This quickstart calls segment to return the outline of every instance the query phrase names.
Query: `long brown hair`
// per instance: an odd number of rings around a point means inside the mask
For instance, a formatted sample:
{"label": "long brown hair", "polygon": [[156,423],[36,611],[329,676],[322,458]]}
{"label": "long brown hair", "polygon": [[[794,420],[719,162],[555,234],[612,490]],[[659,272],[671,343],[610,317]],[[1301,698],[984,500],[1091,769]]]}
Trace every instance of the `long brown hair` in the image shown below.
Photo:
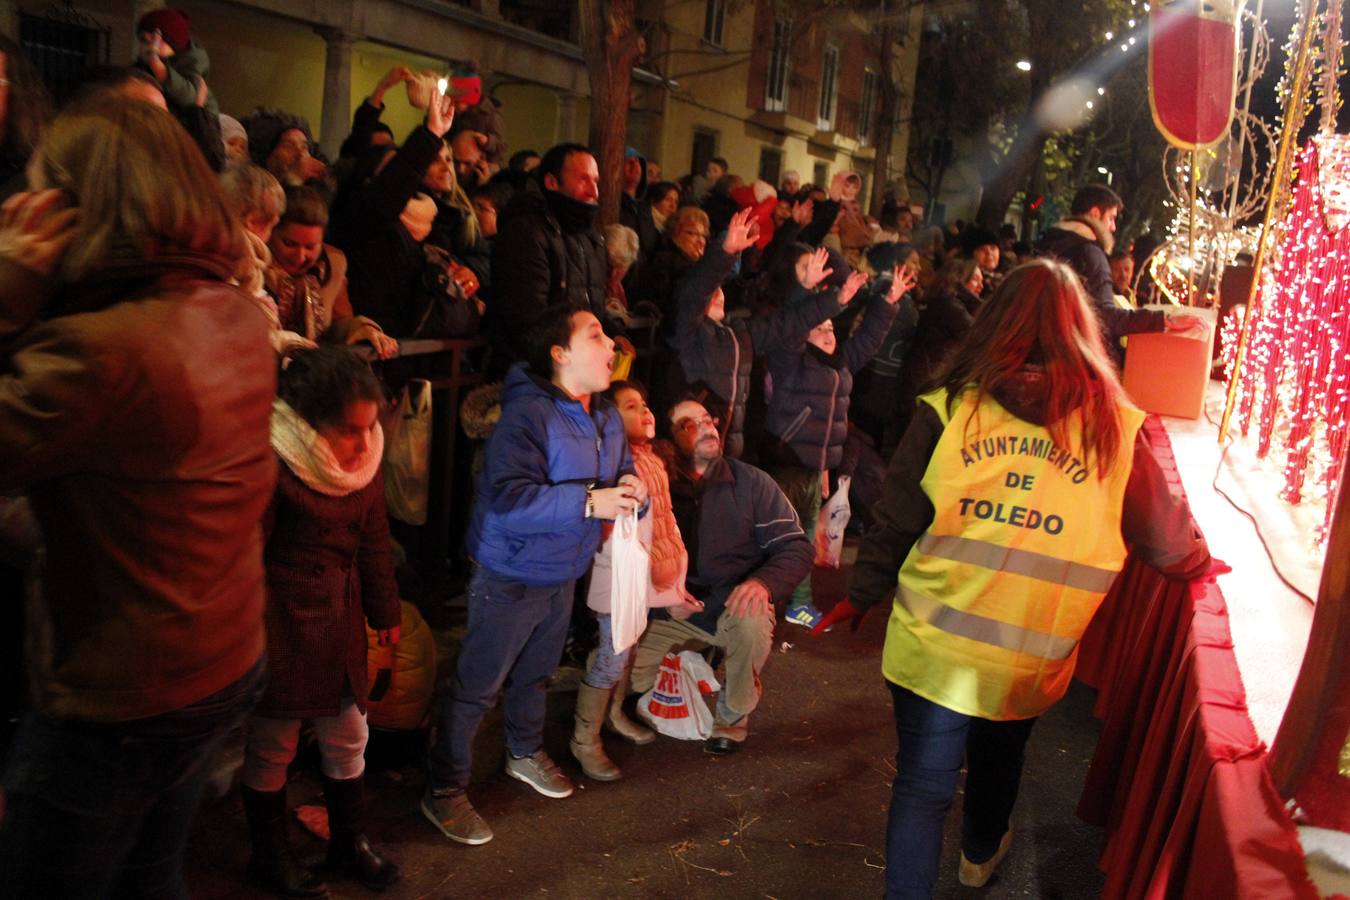
{"label": "long brown hair", "polygon": [[[968,336],[956,354],[941,385],[947,389],[949,412],[965,389],[975,389],[977,402],[1012,381],[1029,365],[1041,366],[1049,385],[1045,411],[1048,430],[1058,446],[1081,453],[1085,464],[1095,458],[1099,480],[1111,469],[1119,452],[1123,428],[1120,408],[1131,405],[1117,379],[1113,365],[1103,345],[1100,327],[1076,275],[1066,265],[1040,258],[1014,269],[977,313]],[[1069,415],[1077,410],[1081,414],[1083,447],[1071,448],[1068,442]]]}
{"label": "long brown hair", "polygon": [[82,280],[115,261],[150,261],[172,254],[193,254],[210,258],[229,271],[248,253],[242,228],[230,211],[215,174],[183,127],[168,113],[149,104],[104,92],[66,108],[52,121],[35,153],[35,165],[43,187],[62,189],[80,212],[76,237],[60,263],[59,276],[66,283]]}

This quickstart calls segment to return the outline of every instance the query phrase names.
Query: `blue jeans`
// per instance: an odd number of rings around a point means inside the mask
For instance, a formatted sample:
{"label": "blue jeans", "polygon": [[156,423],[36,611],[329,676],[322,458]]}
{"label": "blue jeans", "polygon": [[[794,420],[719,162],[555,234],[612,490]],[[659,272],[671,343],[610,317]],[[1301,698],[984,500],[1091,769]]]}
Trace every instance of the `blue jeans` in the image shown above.
{"label": "blue jeans", "polygon": [[0,832],[0,893],[16,897],[103,898],[187,898],[180,864],[211,764],[223,739],[260,699],[265,681],[265,660],[261,658],[249,673],[217,693],[180,710],[140,720],[108,723],[54,719],[30,712],[20,727],[3,777],[7,800]]}
{"label": "blue jeans", "polygon": [[430,754],[431,783],[435,789],[465,789],[471,776],[473,741],[482,719],[502,694],[506,745],[512,757],[530,756],[542,747],[547,680],[561,660],[573,603],[574,581],[548,586],[531,586],[512,581],[479,566],[473,572],[468,591],[468,626],[458,659],[454,690],[443,706],[436,740]]}
{"label": "blue jeans", "polygon": [[621,653],[615,653],[613,645],[612,615],[607,613],[596,613],[599,636],[599,642],[595,651],[591,656],[587,670],[583,678],[586,684],[599,689],[607,689],[615,687],[626,672],[633,650],[631,646]]}
{"label": "blue jeans", "polygon": [[1007,829],[1019,788],[1025,746],[1036,720],[992,721],[957,713],[888,682],[893,699],[899,745],[887,829],[886,896],[890,900],[926,900],[932,896],[937,880],[945,819],[954,796],[963,759],[968,767],[962,821],[962,849],[969,861],[980,863],[991,859]]}

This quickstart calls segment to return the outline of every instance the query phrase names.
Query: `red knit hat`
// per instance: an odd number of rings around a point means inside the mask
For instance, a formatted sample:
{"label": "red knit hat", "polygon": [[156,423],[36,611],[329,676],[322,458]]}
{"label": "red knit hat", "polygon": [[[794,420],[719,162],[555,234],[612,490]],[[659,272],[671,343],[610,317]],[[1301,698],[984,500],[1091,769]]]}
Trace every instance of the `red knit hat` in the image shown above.
{"label": "red knit hat", "polygon": [[181,53],[188,48],[190,41],[190,29],[188,15],[181,10],[166,8],[147,12],[137,24],[137,34],[157,30],[174,51]]}

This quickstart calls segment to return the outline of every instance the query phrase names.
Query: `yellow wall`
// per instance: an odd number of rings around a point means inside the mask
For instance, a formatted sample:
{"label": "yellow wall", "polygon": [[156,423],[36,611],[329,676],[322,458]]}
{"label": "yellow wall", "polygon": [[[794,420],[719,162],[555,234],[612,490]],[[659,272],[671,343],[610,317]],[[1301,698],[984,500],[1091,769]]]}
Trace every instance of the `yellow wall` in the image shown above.
{"label": "yellow wall", "polygon": [[322,107],[325,43],[313,29],[287,20],[239,7],[229,6],[207,0],[183,0],[176,4],[186,10],[211,59],[211,75],[207,81],[220,103],[221,110],[240,119],[258,105],[274,106],[306,118],[317,141]]}
{"label": "yellow wall", "polygon": [[532,149],[541,154],[556,142],[558,110],[557,95],[549,90],[529,85],[513,84],[500,86],[491,93],[503,104],[503,114],[508,155],[523,149]]}

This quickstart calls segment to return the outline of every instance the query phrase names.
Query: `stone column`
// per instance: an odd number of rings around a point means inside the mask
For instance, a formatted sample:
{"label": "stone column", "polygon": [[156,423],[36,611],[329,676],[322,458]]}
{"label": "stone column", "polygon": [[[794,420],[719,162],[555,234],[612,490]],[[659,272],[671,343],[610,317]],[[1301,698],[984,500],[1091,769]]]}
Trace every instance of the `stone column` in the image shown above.
{"label": "stone column", "polygon": [[576,138],[577,96],[572,93],[559,90],[556,135],[556,143],[574,142]]}
{"label": "stone column", "polygon": [[330,28],[315,28],[316,32],[326,41],[326,53],[323,100],[320,127],[320,146],[331,161],[336,159],[342,142],[349,132],[352,112],[350,100],[352,63],[352,49],[355,38],[347,32]]}

